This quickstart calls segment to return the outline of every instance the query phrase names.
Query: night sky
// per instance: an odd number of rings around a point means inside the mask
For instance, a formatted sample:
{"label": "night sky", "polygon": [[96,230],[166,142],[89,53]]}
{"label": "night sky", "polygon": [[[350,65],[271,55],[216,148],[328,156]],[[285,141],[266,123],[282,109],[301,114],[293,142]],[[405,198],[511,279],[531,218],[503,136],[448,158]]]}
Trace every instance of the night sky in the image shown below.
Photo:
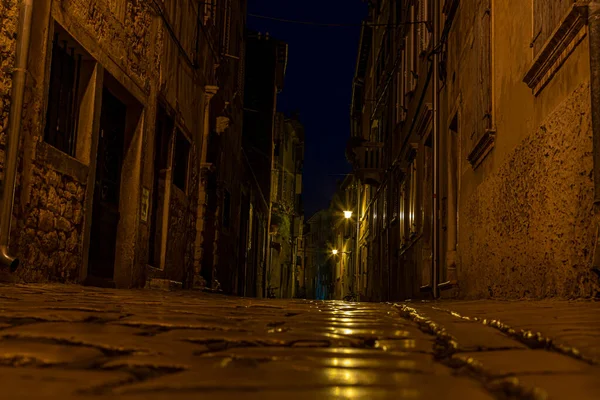
{"label": "night sky", "polygon": [[350,133],[350,118],[351,92],[360,32],[360,24],[367,12],[367,4],[362,0],[249,0],[247,13],[283,19],[331,24],[345,24],[357,26],[328,27],[300,24],[248,17],[248,28],[266,33],[289,44],[289,55],[285,86],[278,99],[278,110],[287,113],[298,111],[305,129],[304,204],[306,219],[321,208],[327,207],[336,187],[336,181],[344,178],[338,175],[348,173],[351,169],[345,158],[345,146]]}

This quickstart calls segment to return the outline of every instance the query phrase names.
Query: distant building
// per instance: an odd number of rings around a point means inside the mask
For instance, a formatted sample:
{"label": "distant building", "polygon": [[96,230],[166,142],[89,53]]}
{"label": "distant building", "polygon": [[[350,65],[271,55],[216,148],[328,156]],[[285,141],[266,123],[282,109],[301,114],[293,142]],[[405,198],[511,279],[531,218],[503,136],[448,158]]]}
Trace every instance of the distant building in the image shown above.
{"label": "distant building", "polygon": [[243,153],[248,165],[248,171],[252,179],[248,180],[247,191],[251,192],[256,202],[253,208],[255,215],[247,219],[248,226],[252,225],[259,229],[258,243],[263,251],[257,253],[247,269],[250,279],[256,282],[256,295],[260,297],[267,296],[268,279],[273,231],[271,224],[272,173],[274,166],[275,119],[277,103],[277,95],[283,88],[287,62],[287,44],[257,32],[248,32],[245,59],[244,117],[243,124]]}
{"label": "distant building", "polygon": [[331,217],[332,231],[332,249],[337,250],[337,254],[333,255],[331,260],[333,264],[334,293],[332,293],[333,298],[338,299],[351,298],[357,295],[360,289],[356,284],[359,268],[356,257],[359,257],[357,237],[357,219],[358,211],[357,196],[358,182],[351,173],[345,179],[338,184],[338,188],[331,201],[329,211]]}
{"label": "distant building", "polygon": [[305,278],[306,298],[323,300],[333,298],[334,294],[334,266],[332,260],[333,241],[332,218],[328,209],[318,211],[308,219],[304,230],[305,270]]}
{"label": "distant building", "polygon": [[295,297],[300,287],[298,279],[302,262],[302,255],[298,254],[299,241],[302,235],[302,228],[304,221],[302,198],[302,169],[304,158],[304,128],[296,118],[287,118],[281,113],[277,113],[275,119],[274,154],[271,199],[272,206],[271,217],[271,226],[274,227],[271,242],[270,266],[267,272],[267,289],[274,297],[283,298]]}
{"label": "distant building", "polygon": [[246,32],[245,28],[246,2],[229,2],[227,21],[229,28],[228,34],[221,36],[221,60],[216,71],[216,84],[219,88],[211,102],[208,136],[204,138],[206,145],[205,158],[202,163],[201,199],[205,199],[201,206],[201,219],[203,228],[197,242],[198,252],[202,254],[201,263],[204,283],[208,288],[217,289],[225,293],[244,295],[255,292],[250,288],[255,285],[254,278],[249,276],[247,269],[248,245],[251,235],[249,231],[250,191],[245,185],[253,180],[248,178],[246,161],[242,149],[244,93],[244,81]]}

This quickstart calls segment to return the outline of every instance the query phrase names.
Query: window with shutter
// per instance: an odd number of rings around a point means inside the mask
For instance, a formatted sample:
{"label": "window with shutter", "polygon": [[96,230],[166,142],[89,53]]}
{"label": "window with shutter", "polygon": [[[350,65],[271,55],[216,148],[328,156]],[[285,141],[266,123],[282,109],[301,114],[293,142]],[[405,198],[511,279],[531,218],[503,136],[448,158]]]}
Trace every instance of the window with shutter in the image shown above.
{"label": "window with shutter", "polygon": [[[412,23],[410,26],[407,44],[409,51],[409,70],[408,74],[409,90],[412,91],[416,89],[416,78],[418,73],[417,36],[417,24]],[[412,22],[416,21],[417,15],[414,3],[412,6],[411,4],[410,19]]]}
{"label": "window with shutter", "polygon": [[417,28],[419,32],[419,53],[421,54],[427,51],[430,41],[430,34],[428,26],[425,22],[430,21],[429,12],[430,11],[429,4],[429,0],[420,0],[418,3],[418,21]]}
{"label": "window with shutter", "polygon": [[222,46],[222,52],[225,54],[229,54],[230,50],[231,21],[231,0],[224,0],[223,15],[223,23]]}
{"label": "window with shutter", "polygon": [[410,176],[409,203],[408,217],[409,227],[409,231],[411,235],[417,232],[417,225],[416,221],[417,211],[417,192],[418,188],[417,165],[417,158],[415,157],[411,163],[409,168],[410,172]]}
{"label": "window with shutter", "polygon": [[554,30],[564,16],[569,10],[576,0],[533,0],[533,38],[532,43],[534,51],[534,57],[537,55],[551,35]]}
{"label": "window with shutter", "polygon": [[400,192],[398,202],[399,200],[399,215],[400,237],[402,246],[406,241],[407,232],[406,227],[406,223],[407,219],[405,202],[406,196],[406,180],[402,182],[400,188]]}
{"label": "window with shutter", "polygon": [[471,139],[471,150],[468,159],[473,168],[477,168],[493,147],[495,139],[492,114],[492,75],[491,16],[491,0],[485,0],[479,3],[476,16],[474,31],[476,31],[474,47],[478,50],[473,52],[474,57],[470,61],[470,70],[474,72],[473,84],[476,89],[469,101],[475,111],[470,121],[467,122],[472,132]]}

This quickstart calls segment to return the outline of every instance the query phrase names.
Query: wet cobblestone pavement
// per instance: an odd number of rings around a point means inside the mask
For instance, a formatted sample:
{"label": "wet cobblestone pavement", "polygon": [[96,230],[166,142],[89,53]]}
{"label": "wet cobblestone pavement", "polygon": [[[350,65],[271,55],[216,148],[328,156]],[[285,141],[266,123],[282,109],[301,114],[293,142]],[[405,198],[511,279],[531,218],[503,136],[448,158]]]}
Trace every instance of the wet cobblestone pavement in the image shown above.
{"label": "wet cobblestone pavement", "polygon": [[[0,384],[3,398],[60,398],[179,399],[200,397],[213,399],[296,399],[319,398],[362,399],[484,399],[504,398],[527,399],[600,399],[600,371],[595,357],[598,353],[600,310],[599,303],[573,303],[560,309],[582,318],[597,335],[587,335],[585,350],[580,352],[572,347],[578,344],[576,336],[554,343],[547,337],[486,319],[486,306],[491,314],[502,312],[501,303],[489,302],[376,304],[290,300],[255,300],[188,292],[130,291],[55,285],[0,286]],[[530,310],[542,303],[531,303]]]}

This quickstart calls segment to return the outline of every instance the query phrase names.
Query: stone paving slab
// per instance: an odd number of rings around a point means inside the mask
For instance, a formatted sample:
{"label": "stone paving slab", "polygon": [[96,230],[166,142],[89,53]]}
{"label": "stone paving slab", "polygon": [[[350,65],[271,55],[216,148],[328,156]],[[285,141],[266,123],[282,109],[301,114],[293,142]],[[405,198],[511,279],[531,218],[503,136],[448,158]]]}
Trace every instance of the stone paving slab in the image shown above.
{"label": "stone paving slab", "polygon": [[54,285],[0,286],[0,362],[12,371],[3,391],[13,398],[30,394],[30,398],[43,397],[23,382],[45,381],[40,387],[49,398],[117,397],[122,398],[187,398],[194,397],[234,399],[239,398],[424,398],[440,397],[451,392],[458,398],[488,399],[492,397],[478,381],[464,376],[454,376],[452,369],[434,359],[432,339],[413,322],[402,318],[393,305],[293,300],[262,300],[238,298],[194,292],[172,292],[141,290],[117,290]]}
{"label": "stone paving slab", "polygon": [[600,380],[598,375],[580,374],[562,374],[559,376],[552,374],[532,374],[522,376],[518,378],[519,382],[523,385],[529,388],[538,387],[542,387],[548,395],[548,399],[566,399],[589,400],[598,400],[600,391]]}
{"label": "stone paving slab", "polygon": [[485,351],[473,353],[462,353],[455,356],[465,360],[470,358],[475,360],[482,365],[486,375],[496,378],[510,376],[517,376],[537,374],[545,374],[554,375],[578,373],[586,373],[600,377],[600,369],[589,366],[577,360],[555,353],[542,350],[507,350],[503,351]]}
{"label": "stone paving slab", "polygon": [[[528,349],[525,345],[505,335],[501,332],[490,328],[478,322],[463,320],[443,311],[427,307],[424,311],[425,315],[444,327],[447,332],[451,335],[460,338],[458,351],[463,352],[469,352],[491,350],[524,349]],[[424,308],[418,307],[420,310]]]}
{"label": "stone paving slab", "polygon": [[[539,399],[600,399],[600,366],[594,356],[600,343],[594,340],[596,335],[590,331],[600,319],[598,303],[581,301],[575,302],[548,301],[538,302],[504,302],[490,301],[456,302],[442,301],[434,302],[406,303],[398,306],[404,313],[420,324],[421,328],[436,336],[436,350],[445,356],[444,362],[468,373],[484,382],[491,392],[517,395],[516,397]],[[555,333],[556,337],[546,336],[547,333]],[[475,351],[464,351],[475,346]],[[514,314],[505,309],[514,309]],[[561,313],[566,313],[565,319]]]}
{"label": "stone paving slab", "polygon": [[600,363],[600,301],[582,300],[552,300],[532,301],[528,300],[514,301],[479,300],[477,301],[452,301],[432,302],[427,305],[454,311],[462,316],[470,317],[485,318],[489,320],[497,320],[516,330],[526,330],[539,333],[544,337],[550,338],[559,345],[574,347],[594,360]]}
{"label": "stone paving slab", "polygon": [[[428,320],[404,313],[397,305],[295,300],[262,300],[230,297],[199,292],[101,289],[69,285],[0,285],[0,384],[8,398],[64,398],[175,399],[200,397],[211,399],[304,399],[308,398],[373,399],[488,399],[505,397],[542,400],[530,395],[541,387],[554,398],[569,398],[560,388],[560,380],[580,385],[577,398],[600,398],[593,376],[599,376],[597,366],[543,349],[533,350],[497,329],[450,313],[444,307],[455,303],[419,303],[414,305]],[[569,330],[567,319],[561,319],[561,332],[569,334],[570,340],[589,331]],[[508,390],[490,384],[506,377],[520,379]],[[589,312],[572,310],[578,321],[594,321]],[[485,303],[477,303],[473,311],[485,316]],[[491,303],[492,311],[501,310],[497,303]],[[467,310],[468,303],[456,303]]]}

